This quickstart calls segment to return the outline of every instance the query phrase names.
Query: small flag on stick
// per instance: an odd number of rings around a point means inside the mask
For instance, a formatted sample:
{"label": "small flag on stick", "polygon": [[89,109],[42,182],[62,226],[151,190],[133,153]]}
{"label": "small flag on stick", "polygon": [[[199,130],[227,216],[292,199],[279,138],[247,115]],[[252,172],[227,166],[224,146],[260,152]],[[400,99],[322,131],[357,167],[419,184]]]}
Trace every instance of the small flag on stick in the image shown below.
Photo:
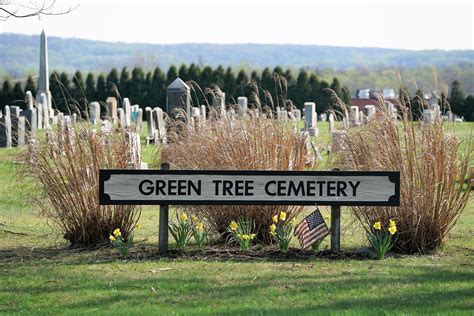
{"label": "small flag on stick", "polygon": [[295,227],[294,234],[298,239],[303,249],[308,249],[314,243],[319,240],[323,239],[330,233],[322,216],[318,208],[314,212],[307,216]]}

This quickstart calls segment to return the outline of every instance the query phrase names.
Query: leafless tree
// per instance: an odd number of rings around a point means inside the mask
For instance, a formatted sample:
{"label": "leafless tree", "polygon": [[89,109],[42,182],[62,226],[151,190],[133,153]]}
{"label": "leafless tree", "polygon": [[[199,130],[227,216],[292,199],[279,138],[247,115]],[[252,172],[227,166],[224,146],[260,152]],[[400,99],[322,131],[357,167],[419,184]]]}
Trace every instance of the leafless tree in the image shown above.
{"label": "leafless tree", "polygon": [[0,0],[0,21],[5,21],[10,18],[27,18],[36,16],[40,18],[43,16],[54,15],[62,15],[67,14],[76,9],[79,5],[64,7],[66,8],[56,8],[56,0],[50,0],[36,1],[32,0],[28,1]]}

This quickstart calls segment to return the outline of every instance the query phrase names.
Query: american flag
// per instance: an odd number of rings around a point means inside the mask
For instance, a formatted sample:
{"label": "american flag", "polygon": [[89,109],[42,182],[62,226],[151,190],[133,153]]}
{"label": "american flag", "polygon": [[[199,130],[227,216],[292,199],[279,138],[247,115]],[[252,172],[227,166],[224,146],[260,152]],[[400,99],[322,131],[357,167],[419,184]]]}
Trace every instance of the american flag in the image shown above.
{"label": "american flag", "polygon": [[321,240],[325,237],[330,233],[318,208],[314,212],[304,218],[305,219],[295,227],[294,234],[298,239],[303,249],[308,249],[315,241]]}

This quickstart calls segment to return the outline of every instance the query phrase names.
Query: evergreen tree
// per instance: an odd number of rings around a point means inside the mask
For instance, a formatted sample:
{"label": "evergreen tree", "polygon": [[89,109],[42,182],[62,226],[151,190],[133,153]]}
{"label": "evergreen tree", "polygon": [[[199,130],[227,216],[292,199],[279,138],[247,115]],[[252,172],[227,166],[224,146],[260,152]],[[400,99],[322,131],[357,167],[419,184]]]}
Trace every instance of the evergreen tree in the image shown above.
{"label": "evergreen tree", "polygon": [[216,85],[224,92],[226,92],[224,89],[224,84],[225,72],[224,68],[220,65],[212,72],[212,83]]}
{"label": "evergreen tree", "polygon": [[129,97],[130,97],[130,74],[127,68],[128,67],[123,67],[123,68],[120,75],[119,84],[119,91],[122,98]]}
{"label": "evergreen tree", "polygon": [[173,82],[178,76],[178,73],[176,68],[173,64],[169,69],[167,73],[167,81],[165,86],[167,86]]}
{"label": "evergreen tree", "polygon": [[193,63],[192,63],[189,68],[188,71],[188,80],[194,81],[195,82],[199,84],[200,79],[201,75],[201,70],[199,66]]}
{"label": "evergreen tree", "polygon": [[274,80],[273,75],[268,67],[267,67],[262,71],[261,80],[261,84],[262,88],[271,92],[274,92],[275,88],[275,84]]}
{"label": "evergreen tree", "polygon": [[101,73],[98,78],[97,81],[96,92],[96,96],[98,100],[105,101],[109,95],[106,81],[104,74]]}
{"label": "evergreen tree", "polygon": [[350,89],[346,86],[343,86],[341,90],[342,94],[341,99],[346,105],[351,105],[351,96],[349,90]]}
{"label": "evergreen tree", "polygon": [[474,119],[474,96],[470,95],[465,99],[465,113],[466,111],[465,119],[471,121],[473,121]]}
{"label": "evergreen tree", "polygon": [[132,77],[130,81],[129,95],[134,104],[138,104],[139,106],[144,108],[145,96],[146,89],[145,84],[145,75],[141,67],[134,67],[132,71]]}
{"label": "evergreen tree", "polygon": [[19,105],[24,109],[26,108],[25,101],[24,103],[25,97],[25,93],[22,87],[21,82],[16,82],[13,88],[12,94],[13,96],[13,100],[12,100],[15,104]]}
{"label": "evergreen tree", "polygon": [[464,106],[465,98],[465,96],[460,83],[460,82],[456,80],[452,82],[451,91],[449,101],[453,113],[463,116],[465,116],[468,114]]}
{"label": "evergreen tree", "polygon": [[8,78],[3,82],[2,89],[2,93],[1,97],[2,97],[0,105],[2,106],[2,111],[5,105],[9,105],[10,103],[13,99],[13,88],[11,83],[9,79]]}
{"label": "evergreen tree", "polygon": [[36,84],[32,77],[30,76],[28,76],[24,91],[26,92],[29,91],[32,93],[33,97],[36,95],[37,89]]}
{"label": "evergreen tree", "polygon": [[[311,102],[309,101],[316,102],[317,106],[319,104],[315,100],[310,98],[316,98],[316,96],[311,94],[312,91],[317,91],[313,94],[320,90],[315,86],[311,87],[309,83],[309,77],[308,73],[305,69],[301,69],[298,75],[296,83],[296,89],[294,97],[293,95],[293,100],[298,108],[303,108],[305,102]],[[313,77],[313,82],[316,82],[317,77]]]}
{"label": "evergreen tree", "polygon": [[83,110],[84,107],[85,109],[85,99],[84,92],[85,86],[83,77],[81,72],[80,71],[76,71],[72,79],[72,85],[73,83],[71,94],[72,98],[78,103],[81,110]]}
{"label": "evergreen tree", "polygon": [[247,74],[244,70],[240,70],[237,76],[236,80],[235,89],[235,93],[239,95],[246,96],[248,97],[248,90],[249,78]]}
{"label": "evergreen tree", "polygon": [[411,103],[412,105],[412,116],[413,120],[417,120],[421,119],[423,111],[424,106],[423,105],[423,94],[421,90],[419,89],[417,89],[415,93],[415,96]]}
{"label": "evergreen tree", "polygon": [[188,66],[187,68],[186,64],[182,64],[179,69],[178,74],[179,77],[185,82],[189,80],[188,71]]}
{"label": "evergreen tree", "polygon": [[150,90],[148,94],[150,98],[151,105],[152,107],[159,106],[164,108],[166,100],[166,91],[165,93],[166,85],[166,78],[164,74],[158,66],[154,70],[152,78],[152,84]]}
{"label": "evergreen tree", "polygon": [[226,97],[229,103],[230,101],[231,103],[231,97],[235,98],[235,103],[238,96],[236,96],[236,79],[231,67],[229,65],[226,70],[224,78],[224,84],[223,88],[226,93]]}
{"label": "evergreen tree", "polygon": [[90,72],[89,72],[86,78],[85,89],[85,91],[86,97],[89,102],[92,101],[105,101],[105,99],[98,99],[96,91],[94,75]]}
{"label": "evergreen tree", "polygon": [[[62,93],[58,98],[56,101],[56,106],[58,110],[64,113],[69,113],[69,105],[68,107],[70,96],[71,86],[71,82],[67,74],[68,73],[62,72],[59,77],[60,84]],[[71,108],[71,112],[76,110],[76,108],[72,109]]]}
{"label": "evergreen tree", "polygon": [[318,113],[322,113],[327,111],[331,104],[332,97],[331,94],[326,90],[330,87],[328,83],[324,80],[321,80],[319,84],[319,92],[318,97],[316,100],[317,107],[318,109]]}
{"label": "evergreen tree", "polygon": [[201,88],[203,90],[208,87],[213,83],[213,71],[211,67],[209,66],[205,66],[201,74],[201,78],[199,83]]}
{"label": "evergreen tree", "polygon": [[116,94],[115,89],[119,89],[119,77],[118,72],[116,68],[113,68],[109,74],[107,76],[106,85],[107,91],[107,95],[110,96],[116,96]]}

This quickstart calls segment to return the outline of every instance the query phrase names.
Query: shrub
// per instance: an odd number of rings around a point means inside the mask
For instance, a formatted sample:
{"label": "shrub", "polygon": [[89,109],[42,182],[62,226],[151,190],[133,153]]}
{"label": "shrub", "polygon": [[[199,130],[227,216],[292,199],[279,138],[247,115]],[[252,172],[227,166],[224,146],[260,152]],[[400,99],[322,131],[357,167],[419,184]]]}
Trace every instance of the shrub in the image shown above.
{"label": "shrub", "polygon": [[[220,118],[211,114],[209,119],[198,128],[181,121],[176,121],[172,123],[168,136],[169,144],[162,150],[161,161],[171,163],[173,168],[182,169],[200,169],[207,170],[211,169],[228,170],[302,170],[313,162],[307,150],[307,139],[299,132],[295,131],[289,126],[263,115],[258,118],[246,118],[240,119]],[[254,221],[259,239],[267,242],[271,241],[268,231],[268,227],[271,223],[273,214],[282,211],[287,212],[289,221],[300,213],[303,208],[298,206],[234,205],[207,205],[187,207],[187,211],[197,214],[206,219],[219,234],[225,233],[229,222],[236,218],[248,218]]]}
{"label": "shrub", "polygon": [[130,205],[99,206],[98,198],[99,168],[119,169],[135,168],[139,163],[135,161],[130,161],[129,152],[129,146],[125,132],[107,133],[92,129],[88,124],[78,123],[73,126],[67,125],[65,131],[53,130],[47,130],[47,141],[43,141],[29,144],[28,151],[23,158],[26,166],[24,170],[26,178],[33,179],[38,188],[39,196],[34,196],[35,202],[39,205],[42,215],[53,220],[62,232],[65,239],[75,246],[92,246],[109,243],[109,233],[119,226],[123,239],[127,240],[140,215],[141,207]]}
{"label": "shrub", "polygon": [[[394,246],[397,250],[408,253],[425,253],[435,251],[445,242],[448,233],[454,225],[468,202],[470,191],[465,189],[464,180],[469,177],[469,165],[472,151],[470,138],[466,144],[452,133],[447,133],[443,122],[426,125],[411,120],[412,115],[411,106],[408,100],[399,100],[399,118],[398,122],[393,119],[384,106],[380,106],[377,111],[377,117],[364,126],[350,129],[344,145],[346,150],[336,158],[338,167],[343,170],[389,170],[400,171],[401,181],[401,207],[352,207],[353,212],[369,233],[372,224],[377,221],[387,222],[391,219],[396,220],[399,232]],[[381,100],[379,104],[383,105],[385,101]]]}

